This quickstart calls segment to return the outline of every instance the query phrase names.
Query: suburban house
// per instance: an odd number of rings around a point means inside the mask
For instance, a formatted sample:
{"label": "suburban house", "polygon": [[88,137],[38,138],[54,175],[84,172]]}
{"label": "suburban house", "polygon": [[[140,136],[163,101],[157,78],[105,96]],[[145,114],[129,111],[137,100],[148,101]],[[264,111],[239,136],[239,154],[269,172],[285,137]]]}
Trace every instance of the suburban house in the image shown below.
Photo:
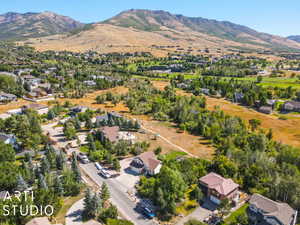
{"label": "suburban house", "polygon": [[70,109],[71,113],[74,114],[86,112],[89,108],[85,106],[76,106],[71,108]]}
{"label": "suburban house", "polygon": [[119,131],[120,131],[118,126],[109,127],[107,126],[103,126],[105,127],[101,127],[99,130],[102,135],[103,139],[100,141],[104,141],[104,139],[108,140],[109,142],[114,143],[118,141],[118,135]]}
{"label": "suburban house", "polygon": [[244,98],[244,94],[243,93],[235,92],[234,95],[234,102],[238,102],[238,103],[242,102],[243,98]]}
{"label": "suburban house", "polygon": [[27,84],[30,90],[31,90],[38,87],[41,82],[41,79],[39,78],[37,78],[31,75],[26,75],[22,76],[22,78],[24,82],[25,83]]}
{"label": "suburban house", "polygon": [[[103,138],[111,142],[111,143],[115,143],[121,140],[127,141],[131,143],[132,145],[135,141],[136,137],[132,134],[129,132],[122,132],[118,126],[108,127],[110,126],[103,126],[105,127],[101,127],[99,130],[102,135]],[[101,141],[103,141],[102,139]]]}
{"label": "suburban house", "polygon": [[37,111],[39,115],[46,114],[47,114],[49,109],[48,106],[43,105],[39,104],[28,104],[30,105],[26,105],[22,107],[22,111],[24,111],[28,109],[31,109]]}
{"label": "suburban house", "polygon": [[291,208],[288,204],[276,202],[259,194],[253,194],[249,201],[250,205],[248,209],[248,214],[250,219],[254,224],[261,225],[294,225],[296,224],[297,216],[297,211]]}
{"label": "suburban house", "polygon": [[7,103],[12,101],[16,101],[17,100],[17,96],[16,96],[12,94],[1,92],[0,95],[0,103]]}
{"label": "suburban house", "polygon": [[141,174],[154,175],[159,173],[162,166],[162,165],[161,161],[157,159],[155,154],[151,151],[149,152],[145,152],[134,158],[130,164],[130,169],[136,173]]}
{"label": "suburban house", "polygon": [[273,108],[270,106],[263,106],[259,107],[258,111],[265,114],[271,114],[273,112]]}
{"label": "suburban house", "polygon": [[233,201],[238,201],[239,197],[239,190],[238,192],[239,185],[235,183],[232,179],[227,179],[215,173],[212,172],[201,178],[200,179],[200,186],[204,193],[212,202],[216,204],[220,204],[222,200],[227,199]]}
{"label": "suburban house", "polygon": [[11,134],[8,134],[0,133],[0,141],[4,142],[5,144],[9,144],[13,146],[13,147],[17,147],[17,141],[15,136]]}
{"label": "suburban house", "polygon": [[[38,217],[40,218],[35,218],[31,220],[27,223],[25,224],[28,225],[52,225],[47,217]],[[61,224],[57,224],[55,225],[59,225]]]}
{"label": "suburban house", "polygon": [[300,112],[300,102],[294,101],[288,101],[284,103],[283,106],[283,110],[290,112]]}

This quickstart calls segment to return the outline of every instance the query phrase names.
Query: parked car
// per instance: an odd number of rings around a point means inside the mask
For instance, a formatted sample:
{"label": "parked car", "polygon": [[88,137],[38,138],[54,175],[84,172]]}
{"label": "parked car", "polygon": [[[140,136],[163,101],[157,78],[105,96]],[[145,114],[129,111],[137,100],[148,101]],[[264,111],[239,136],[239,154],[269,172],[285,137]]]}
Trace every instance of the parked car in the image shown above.
{"label": "parked car", "polygon": [[81,163],[86,164],[90,162],[88,158],[85,154],[81,153],[80,152],[77,156],[77,159],[81,161]]}
{"label": "parked car", "polygon": [[104,169],[101,169],[100,171],[100,175],[107,179],[111,177],[112,176],[108,173],[109,172]]}
{"label": "parked car", "polygon": [[149,219],[153,219],[156,215],[155,214],[151,209],[140,202],[139,202],[136,207],[136,210],[141,213],[147,218]]}
{"label": "parked car", "polygon": [[96,161],[95,166],[98,170],[101,170],[102,168],[102,166],[97,162]]}

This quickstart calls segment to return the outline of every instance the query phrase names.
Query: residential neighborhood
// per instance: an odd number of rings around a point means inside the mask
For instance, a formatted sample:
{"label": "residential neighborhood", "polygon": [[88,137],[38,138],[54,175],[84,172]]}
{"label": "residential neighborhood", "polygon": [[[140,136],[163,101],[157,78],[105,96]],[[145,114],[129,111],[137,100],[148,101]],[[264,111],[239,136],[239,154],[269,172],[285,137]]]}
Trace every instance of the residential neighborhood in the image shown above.
{"label": "residential neighborhood", "polygon": [[[0,11],[0,225],[300,225],[300,36],[292,33],[298,25],[297,2],[289,3],[275,2],[271,4],[254,0],[248,6],[246,1],[220,3],[211,1],[161,1],[117,2],[113,0],[101,3],[94,0],[67,2],[54,0],[50,1],[2,1]],[[244,26],[229,21],[234,17],[236,22],[245,21]],[[247,24],[259,28],[260,32],[250,28]]]}

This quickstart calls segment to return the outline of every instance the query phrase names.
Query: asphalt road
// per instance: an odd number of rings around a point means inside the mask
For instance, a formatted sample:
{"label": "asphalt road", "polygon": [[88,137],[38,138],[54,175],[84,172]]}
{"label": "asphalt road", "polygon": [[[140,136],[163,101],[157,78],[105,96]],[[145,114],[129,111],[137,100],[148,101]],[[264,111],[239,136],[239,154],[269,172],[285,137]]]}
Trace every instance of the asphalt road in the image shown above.
{"label": "asphalt road", "polygon": [[80,164],[80,166],[89,177],[100,187],[101,187],[102,183],[105,181],[108,186],[110,193],[111,197],[111,201],[118,209],[124,218],[131,221],[132,222],[136,225],[156,225],[156,223],[152,220],[147,219],[142,215],[134,210],[136,203],[132,200],[130,199],[128,194],[125,192],[127,192],[127,188],[115,179],[114,178],[106,179],[98,175],[98,171],[92,162],[88,164]]}

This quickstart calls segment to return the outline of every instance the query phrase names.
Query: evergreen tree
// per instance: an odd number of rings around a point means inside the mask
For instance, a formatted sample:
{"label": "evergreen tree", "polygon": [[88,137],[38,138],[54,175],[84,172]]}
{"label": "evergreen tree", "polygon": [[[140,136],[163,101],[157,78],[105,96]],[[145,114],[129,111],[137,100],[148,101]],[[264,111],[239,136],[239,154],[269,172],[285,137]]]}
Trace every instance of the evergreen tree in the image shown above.
{"label": "evergreen tree", "polygon": [[50,109],[47,114],[47,119],[49,120],[53,120],[56,116],[53,110],[51,109]]}
{"label": "evergreen tree", "polygon": [[92,197],[93,199],[92,195],[91,190],[88,188],[85,193],[84,201],[84,205],[83,216],[88,219],[90,218],[92,211]]}
{"label": "evergreen tree", "polygon": [[101,190],[100,195],[103,205],[110,197],[110,193],[107,185],[104,181],[101,187]]}
{"label": "evergreen tree", "polygon": [[81,128],[81,124],[78,117],[76,116],[74,120],[74,125],[76,130],[80,130]]}
{"label": "evergreen tree", "polygon": [[74,174],[75,180],[76,182],[81,183],[82,181],[81,173],[77,163],[76,154],[73,154],[72,157],[72,169]]}
{"label": "evergreen tree", "polygon": [[48,189],[47,182],[46,184],[45,177],[44,178],[43,174],[40,174],[38,178],[38,188],[43,189]]}
{"label": "evergreen tree", "polygon": [[50,171],[50,165],[48,160],[47,157],[45,157],[42,159],[41,166],[41,171],[44,175]]}
{"label": "evergreen tree", "polygon": [[54,189],[55,193],[59,196],[63,196],[64,194],[64,189],[61,181],[59,177],[60,176],[57,176],[54,183]]}
{"label": "evergreen tree", "polygon": [[23,191],[27,189],[28,187],[28,186],[25,180],[24,180],[22,175],[20,173],[17,178],[17,190],[19,191]]}

